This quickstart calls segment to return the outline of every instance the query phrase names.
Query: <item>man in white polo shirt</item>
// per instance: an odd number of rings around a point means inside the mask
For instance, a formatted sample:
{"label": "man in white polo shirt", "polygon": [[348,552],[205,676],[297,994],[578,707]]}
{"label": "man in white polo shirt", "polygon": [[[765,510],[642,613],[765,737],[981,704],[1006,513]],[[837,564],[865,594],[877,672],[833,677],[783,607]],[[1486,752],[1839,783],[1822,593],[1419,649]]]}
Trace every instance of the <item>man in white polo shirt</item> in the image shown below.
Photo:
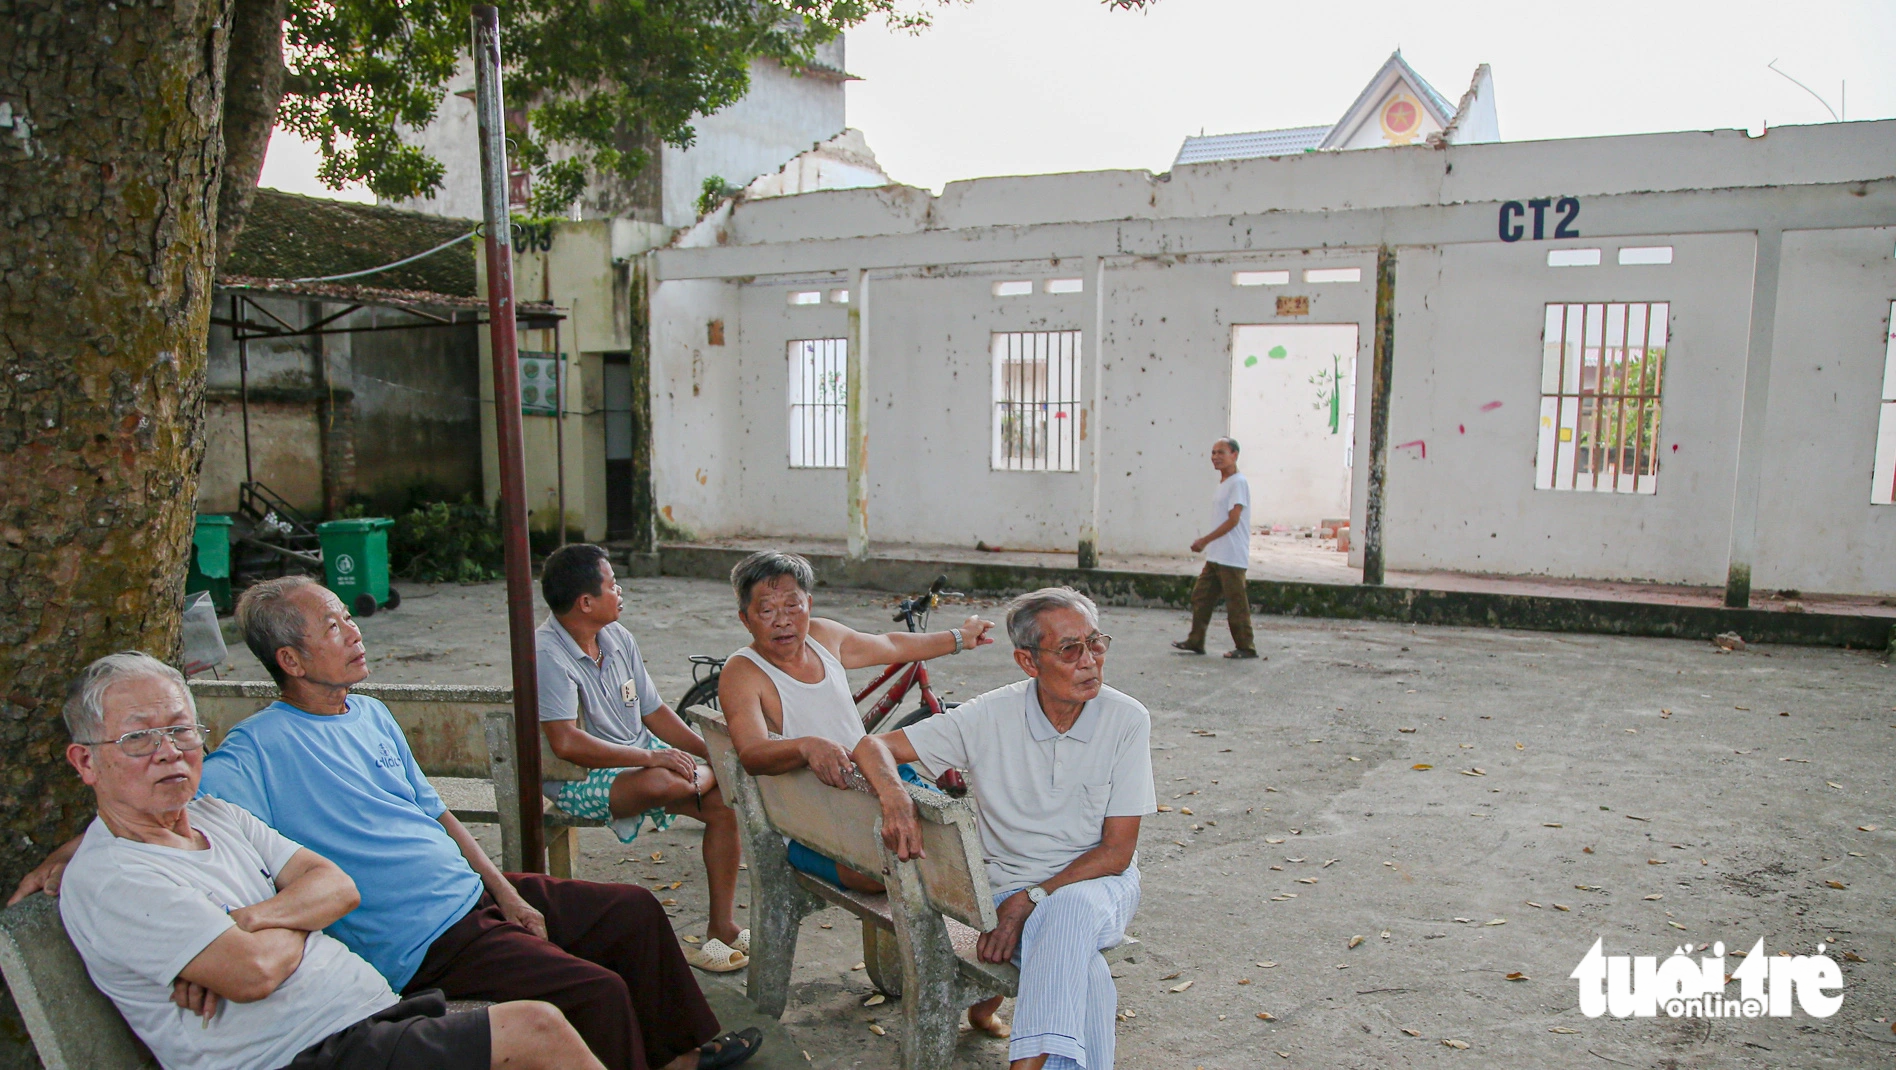
{"label": "man in white polo shirt", "polygon": [[1248,480],[1237,468],[1239,446],[1235,439],[1226,436],[1213,443],[1209,459],[1220,477],[1212,512],[1213,529],[1191,543],[1192,552],[1204,552],[1206,562],[1191,592],[1192,626],[1187,638],[1171,646],[1195,654],[1205,654],[1206,632],[1215,606],[1222,599],[1235,648],[1223,656],[1234,659],[1257,658],[1246,581],[1252,514]]}
{"label": "man in white polo shirt", "polygon": [[1104,658],[1112,639],[1099,631],[1095,604],[1071,588],[1048,588],[1021,596],[1008,606],[1007,629],[1026,680],[1006,686],[903,730],[879,736],[897,762],[920,762],[933,777],[951,768],[967,770],[978,808],[983,851],[999,917],[997,928],[981,936],[977,949],[984,962],[1016,962],[1021,971],[1009,1053],[1012,1070],[1112,1070],[1116,989],[1100,951],[1120,944],[1140,898],[1136,846],[1141,818],[1157,809],[1149,750],[1150,716],[1141,703],[1103,683]]}

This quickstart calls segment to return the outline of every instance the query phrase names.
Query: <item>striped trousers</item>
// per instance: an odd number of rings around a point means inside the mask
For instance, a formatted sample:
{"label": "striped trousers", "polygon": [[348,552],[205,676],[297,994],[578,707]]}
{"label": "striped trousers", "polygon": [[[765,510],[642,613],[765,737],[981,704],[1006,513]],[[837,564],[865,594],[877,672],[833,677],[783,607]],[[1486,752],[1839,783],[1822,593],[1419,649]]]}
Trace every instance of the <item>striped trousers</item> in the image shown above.
{"label": "striped trousers", "polygon": [[[1109,968],[1099,952],[1120,944],[1140,898],[1140,876],[1135,866],[1123,873],[1075,883],[1054,891],[1026,919],[1014,961],[1020,974],[1009,1052],[1010,1062],[1048,1053],[1047,1070],[1112,1070],[1115,1050],[1116,989]],[[996,895],[996,906],[1012,892]]]}

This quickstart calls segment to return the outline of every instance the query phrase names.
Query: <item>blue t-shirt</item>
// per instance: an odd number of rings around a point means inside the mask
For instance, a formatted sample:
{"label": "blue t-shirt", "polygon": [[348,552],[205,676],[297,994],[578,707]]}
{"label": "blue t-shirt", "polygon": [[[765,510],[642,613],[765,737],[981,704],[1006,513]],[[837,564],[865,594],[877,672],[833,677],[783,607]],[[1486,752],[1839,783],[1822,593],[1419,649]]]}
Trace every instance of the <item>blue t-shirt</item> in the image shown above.
{"label": "blue t-shirt", "polygon": [[438,819],[446,808],[417,766],[399,726],[381,700],[351,694],[342,715],[315,715],[279,701],[239,723],[205,759],[200,791],[242,807],[285,836],[335,863],[354,880],[362,900],[358,908],[324,929],[375,967],[398,993],[413,976],[431,944],[478,903],[484,887]]}

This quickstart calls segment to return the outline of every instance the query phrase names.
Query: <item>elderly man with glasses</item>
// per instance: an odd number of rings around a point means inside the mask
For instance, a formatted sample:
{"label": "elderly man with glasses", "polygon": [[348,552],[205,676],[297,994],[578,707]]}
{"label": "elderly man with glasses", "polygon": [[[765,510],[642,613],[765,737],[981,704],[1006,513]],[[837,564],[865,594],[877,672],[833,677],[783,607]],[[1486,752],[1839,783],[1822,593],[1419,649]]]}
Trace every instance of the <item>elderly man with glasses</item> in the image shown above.
{"label": "elderly man with glasses", "polygon": [[1046,588],[1017,598],[1008,606],[1007,627],[1017,663],[1029,678],[989,692],[946,713],[878,737],[897,762],[919,762],[933,775],[951,768],[968,770],[979,813],[979,828],[1000,924],[978,940],[984,962],[1014,961],[1021,971],[1009,1053],[1011,1070],[1110,1070],[1114,1059],[1116,989],[1100,951],[1119,944],[1138,903],[1140,884],[1135,851],[1141,818],[1157,809],[1149,749],[1150,715],[1140,702],[1104,684],[1104,661],[1112,638],[1100,632],[1094,602],[1070,588]]}
{"label": "elderly man with glasses", "polygon": [[439,990],[398,998],[375,968],[323,931],[356,908],[359,898],[354,882],[337,865],[284,837],[242,807],[198,794],[206,737],[181,674],[143,653],[125,652],[95,660],[72,685],[63,712],[73,740],[65,756],[95,793],[98,812],[64,874],[61,917],[92,978],[164,1067],[353,1070],[394,1066],[430,1070],[602,1068],[558,1009],[544,1002],[514,1002],[450,1014]]}

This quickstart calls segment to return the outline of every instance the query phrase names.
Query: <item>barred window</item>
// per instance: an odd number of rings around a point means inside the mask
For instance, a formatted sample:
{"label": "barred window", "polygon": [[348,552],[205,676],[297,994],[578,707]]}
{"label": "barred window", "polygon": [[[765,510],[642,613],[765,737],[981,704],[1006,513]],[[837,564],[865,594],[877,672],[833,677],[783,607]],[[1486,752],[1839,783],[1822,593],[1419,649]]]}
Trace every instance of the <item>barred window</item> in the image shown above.
{"label": "barred window", "polygon": [[846,395],[845,388],[847,340],[842,338],[807,339],[788,342],[789,465],[794,468],[841,468],[845,463]]}
{"label": "barred window", "polygon": [[1667,349],[1669,303],[1548,303],[1544,320],[1542,396],[1535,486],[1540,489],[1656,494],[1663,376]]}
{"label": "barred window", "polygon": [[1080,334],[1078,330],[1027,332],[997,332],[992,336],[994,417],[992,448],[992,468],[1007,471],[1077,471],[1080,411]]}

